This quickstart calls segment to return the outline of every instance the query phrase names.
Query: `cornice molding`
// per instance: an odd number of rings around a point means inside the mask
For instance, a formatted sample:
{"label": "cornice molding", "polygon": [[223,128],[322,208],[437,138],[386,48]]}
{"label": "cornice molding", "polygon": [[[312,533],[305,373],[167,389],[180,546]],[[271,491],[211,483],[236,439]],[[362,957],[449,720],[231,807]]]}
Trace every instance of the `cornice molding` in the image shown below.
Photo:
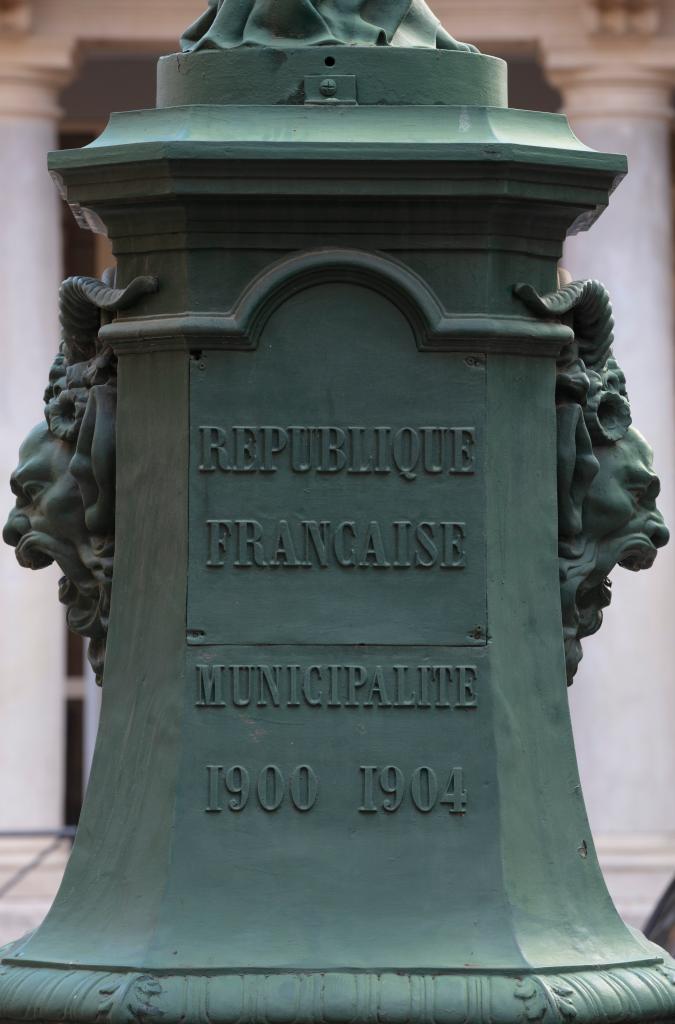
{"label": "cornice molding", "polygon": [[576,43],[561,42],[550,36],[542,41],[541,49],[545,73],[550,81],[563,95],[565,112],[574,119],[637,117],[669,121],[672,117],[672,91],[675,86],[675,47],[671,36],[663,34],[663,0],[586,0],[587,33],[581,33]]}
{"label": "cornice molding", "polygon": [[655,35],[662,26],[662,12],[660,0],[591,0],[591,11],[593,18],[595,32],[612,36],[639,35]]}
{"label": "cornice molding", "polygon": [[129,50],[160,49],[167,53],[179,50],[179,40],[188,23],[196,19],[208,7],[205,0],[134,0],[66,0],[31,0],[35,11],[33,22],[37,32],[50,37],[71,36],[77,43],[103,45],[113,42]]}
{"label": "cornice molding", "polygon": [[675,81],[675,68],[659,66],[643,60],[633,53],[632,61],[622,52],[594,52],[581,59],[579,54],[559,51],[545,54],[545,69],[548,79],[562,94],[565,113],[572,118],[640,118],[670,121],[673,115],[672,92]]}
{"label": "cornice molding", "polygon": [[5,35],[13,35],[25,33],[30,30],[32,21],[32,6],[28,0],[0,0],[0,34]]}
{"label": "cornice molding", "polygon": [[60,39],[54,40],[22,34],[19,38],[12,37],[0,39],[0,117],[32,117],[57,119],[61,113],[58,101],[60,91],[65,87],[75,71],[74,52],[74,41]]}

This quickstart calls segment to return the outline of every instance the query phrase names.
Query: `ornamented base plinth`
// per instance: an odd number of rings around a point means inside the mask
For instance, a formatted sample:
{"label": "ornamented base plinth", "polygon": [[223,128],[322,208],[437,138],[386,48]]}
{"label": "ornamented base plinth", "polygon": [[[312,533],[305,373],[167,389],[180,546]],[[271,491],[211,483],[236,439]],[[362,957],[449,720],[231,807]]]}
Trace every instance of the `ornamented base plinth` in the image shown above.
{"label": "ornamented base plinth", "polygon": [[[665,957],[655,963],[559,973],[356,973],[352,972],[260,973],[149,973],[21,966],[7,962],[0,966],[0,1021],[4,1024],[67,1021],[77,1024],[124,1024],[153,1021],[171,1024],[330,1024],[354,1022],[361,1024],[510,1024],[539,1021],[584,1024],[588,1022],[651,1022],[665,1024],[675,1020],[675,962]],[[17,947],[4,951],[11,958]]]}

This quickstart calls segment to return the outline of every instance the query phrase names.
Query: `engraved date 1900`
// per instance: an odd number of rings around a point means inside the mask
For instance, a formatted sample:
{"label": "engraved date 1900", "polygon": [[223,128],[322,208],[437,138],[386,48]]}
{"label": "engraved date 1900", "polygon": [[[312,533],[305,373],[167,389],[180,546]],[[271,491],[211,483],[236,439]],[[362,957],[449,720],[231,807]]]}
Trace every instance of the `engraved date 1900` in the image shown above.
{"label": "engraved date 1900", "polygon": [[[237,813],[253,807],[270,814],[284,807],[302,813],[312,811],[319,801],[320,781],[313,768],[305,763],[285,772],[278,765],[270,764],[257,771],[252,771],[241,765],[207,765],[207,813],[220,813],[225,809]],[[397,766],[360,765],[360,804],[356,808],[360,814],[395,813],[406,804],[423,814],[428,814],[437,809],[446,809],[450,815],[466,814],[468,798],[464,783],[464,770],[459,766],[439,774],[429,766],[416,767],[408,776]]]}

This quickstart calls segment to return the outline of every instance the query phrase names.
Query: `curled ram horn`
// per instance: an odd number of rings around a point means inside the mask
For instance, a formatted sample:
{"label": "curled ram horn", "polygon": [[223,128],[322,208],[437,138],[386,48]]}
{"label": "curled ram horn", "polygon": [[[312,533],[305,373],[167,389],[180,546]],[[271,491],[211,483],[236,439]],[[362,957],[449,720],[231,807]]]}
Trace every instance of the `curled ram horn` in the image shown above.
{"label": "curled ram horn", "polygon": [[594,369],[602,369],[607,362],[614,340],[614,321],[611,301],[607,290],[598,280],[573,282],[548,295],[541,295],[530,285],[520,284],[515,287],[515,293],[532,311],[544,316],[557,318],[571,315],[573,328],[581,356],[588,367]]}
{"label": "curled ram horn", "polygon": [[101,311],[113,313],[129,307],[143,295],[154,293],[158,286],[157,278],[148,276],[135,278],[125,289],[110,288],[105,282],[90,277],[70,277],[60,287],[59,302],[62,350],[71,363],[90,359],[95,353],[95,344],[100,325]]}

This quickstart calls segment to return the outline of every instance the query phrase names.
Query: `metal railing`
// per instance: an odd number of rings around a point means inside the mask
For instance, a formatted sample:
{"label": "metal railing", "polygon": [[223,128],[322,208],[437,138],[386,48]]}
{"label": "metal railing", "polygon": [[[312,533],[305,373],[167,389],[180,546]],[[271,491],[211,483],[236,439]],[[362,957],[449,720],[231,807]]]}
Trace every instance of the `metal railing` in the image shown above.
{"label": "metal railing", "polygon": [[4,897],[32,872],[37,869],[50,854],[56,851],[64,840],[73,840],[77,830],[72,825],[58,829],[9,830],[0,830],[0,842],[4,839],[48,839],[52,841],[42,849],[0,886],[0,900]]}

